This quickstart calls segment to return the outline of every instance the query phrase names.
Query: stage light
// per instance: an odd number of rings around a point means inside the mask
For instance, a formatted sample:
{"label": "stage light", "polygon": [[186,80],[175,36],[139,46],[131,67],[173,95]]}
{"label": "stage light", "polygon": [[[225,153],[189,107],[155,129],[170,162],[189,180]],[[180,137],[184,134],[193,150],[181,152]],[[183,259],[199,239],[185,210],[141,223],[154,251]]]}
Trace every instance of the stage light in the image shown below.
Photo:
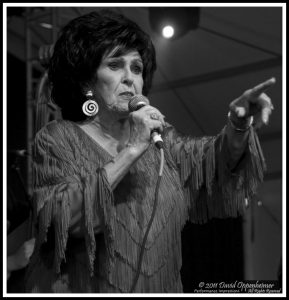
{"label": "stage light", "polygon": [[[199,23],[200,9],[199,7],[149,7],[149,19],[151,27],[157,34],[162,35],[166,38],[170,38],[172,40],[179,38],[189,32],[189,31],[197,28]],[[168,24],[174,31],[173,35],[169,37],[164,35],[164,29]],[[170,28],[165,30],[172,31]]]}
{"label": "stage light", "polygon": [[41,22],[43,23],[38,24],[42,27],[48,29],[52,29],[53,28],[52,24]]}
{"label": "stage light", "polygon": [[162,34],[164,37],[168,39],[173,37],[174,33],[174,28],[172,26],[168,25],[167,24],[164,28],[163,26]]}

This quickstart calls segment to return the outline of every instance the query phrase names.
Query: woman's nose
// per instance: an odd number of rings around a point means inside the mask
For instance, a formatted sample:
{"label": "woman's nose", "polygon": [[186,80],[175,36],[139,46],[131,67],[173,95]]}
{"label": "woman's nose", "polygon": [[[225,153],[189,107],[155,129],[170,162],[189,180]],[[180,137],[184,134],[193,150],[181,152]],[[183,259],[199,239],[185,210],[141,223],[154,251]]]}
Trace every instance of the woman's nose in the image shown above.
{"label": "woman's nose", "polygon": [[123,83],[124,83],[130,86],[131,85],[133,84],[133,75],[131,71],[132,70],[125,70],[124,72],[123,79]]}

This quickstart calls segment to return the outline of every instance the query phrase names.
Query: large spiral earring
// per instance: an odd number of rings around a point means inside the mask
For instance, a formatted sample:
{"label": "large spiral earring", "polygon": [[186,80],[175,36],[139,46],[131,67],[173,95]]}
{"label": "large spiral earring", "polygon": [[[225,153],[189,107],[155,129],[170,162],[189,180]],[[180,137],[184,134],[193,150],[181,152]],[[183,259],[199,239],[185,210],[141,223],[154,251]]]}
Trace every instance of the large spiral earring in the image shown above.
{"label": "large spiral earring", "polygon": [[82,110],[85,115],[90,116],[94,116],[98,113],[99,109],[99,107],[97,103],[94,99],[92,91],[88,91],[85,96],[86,96],[87,100],[83,103]]}

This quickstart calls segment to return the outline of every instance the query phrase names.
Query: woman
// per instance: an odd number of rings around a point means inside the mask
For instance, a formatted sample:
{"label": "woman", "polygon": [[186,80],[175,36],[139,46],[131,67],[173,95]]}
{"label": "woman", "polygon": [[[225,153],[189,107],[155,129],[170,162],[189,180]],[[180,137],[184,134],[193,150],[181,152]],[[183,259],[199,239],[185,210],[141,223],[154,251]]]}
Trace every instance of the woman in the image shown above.
{"label": "woman", "polygon": [[[27,275],[26,292],[88,292],[118,293],[129,292],[183,292],[180,278],[181,258],[181,230],[187,220],[200,223],[214,217],[236,216],[243,212],[245,197],[250,197],[256,190],[257,183],[262,180],[264,161],[252,123],[252,114],[259,126],[267,122],[272,109],[271,100],[262,92],[275,83],[272,79],[248,91],[231,103],[228,123],[217,137],[192,138],[180,136],[173,127],[166,123],[160,111],[151,105],[146,105],[133,112],[128,111],[128,103],[133,96],[148,94],[156,67],[154,47],[149,37],[133,22],[120,15],[106,11],[89,13],[72,21],[63,29],[55,46],[48,73],[52,84],[52,98],[62,111],[63,121],[53,121],[39,131],[35,138],[34,161],[34,197],[38,231],[35,248]],[[159,187],[159,200],[155,216],[143,250],[141,245],[153,209],[154,195],[160,160],[159,150],[151,143],[151,133],[154,129],[162,133],[165,158],[162,181]],[[216,193],[222,194],[224,202],[214,203]],[[141,250],[143,254],[139,275],[137,271]]]}

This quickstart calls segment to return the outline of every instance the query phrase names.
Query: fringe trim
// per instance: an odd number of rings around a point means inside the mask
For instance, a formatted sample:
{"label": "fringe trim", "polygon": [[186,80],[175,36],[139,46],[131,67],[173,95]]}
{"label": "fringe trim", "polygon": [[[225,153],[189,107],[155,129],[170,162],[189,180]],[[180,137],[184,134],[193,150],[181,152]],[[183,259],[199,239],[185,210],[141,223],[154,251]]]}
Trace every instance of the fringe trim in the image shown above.
{"label": "fringe trim", "polygon": [[102,221],[105,241],[106,249],[110,258],[108,269],[110,270],[114,260],[114,245],[113,241],[115,241],[115,224],[116,216],[114,206],[114,199],[112,190],[107,180],[107,176],[105,170],[101,168],[97,170],[96,175],[89,175],[83,180],[84,192],[84,205],[85,225],[86,231],[85,238],[87,253],[87,257],[91,277],[94,273],[94,265],[96,250],[95,234],[93,225],[94,223],[95,216],[99,216]]}
{"label": "fringe trim", "polygon": [[83,204],[84,216],[85,230],[86,228],[85,235],[85,241],[87,252],[87,258],[90,274],[93,275],[94,267],[93,268],[95,258],[96,244],[94,235],[93,222],[93,200],[92,191],[90,187],[89,181],[83,180],[84,191],[83,192]]}
{"label": "fringe trim", "polygon": [[66,261],[65,254],[69,233],[69,229],[71,218],[70,206],[73,205],[74,198],[76,194],[75,191],[83,195],[82,220],[85,230],[85,239],[87,254],[87,262],[90,274],[92,277],[94,272],[94,264],[96,252],[96,245],[94,227],[94,218],[99,215],[103,221],[105,240],[107,251],[109,255],[109,270],[113,264],[114,250],[113,242],[115,239],[115,219],[114,200],[113,193],[108,182],[104,169],[99,169],[93,174],[89,173],[83,169],[76,169],[74,153],[65,145],[65,141],[69,135],[65,131],[65,127],[56,126],[54,121],[37,134],[35,141],[33,170],[34,174],[34,210],[36,214],[38,226],[37,255],[38,256],[42,244],[47,242],[47,236],[49,227],[53,225],[54,231],[55,253],[53,267],[56,273],[60,273],[61,262]]}
{"label": "fringe trim", "polygon": [[112,267],[114,263],[115,252],[116,228],[116,212],[115,208],[113,192],[107,180],[107,175],[105,169],[100,168],[98,174],[98,193],[97,210],[103,220],[104,224],[104,228],[103,229],[105,241],[106,249],[110,258],[109,259],[108,272],[110,273]]}
{"label": "fringe trim", "polygon": [[[248,140],[248,146],[234,174],[227,168],[227,159],[229,155],[225,133],[226,127],[224,127],[220,134],[215,137],[204,137],[195,139],[183,138],[178,137],[175,143],[170,144],[173,157],[179,168],[181,181],[184,188],[185,197],[190,203],[190,221],[197,223],[203,223],[214,217],[218,218],[235,217],[244,212],[245,204],[245,197],[250,198],[255,194],[259,183],[263,181],[263,175],[266,169],[265,161],[256,132],[253,128],[250,128]],[[175,138],[176,132],[169,134]]]}
{"label": "fringe trim", "polygon": [[219,163],[218,174],[219,179],[218,184],[225,201],[225,215],[229,214],[229,216],[236,216],[239,211],[242,213],[244,208],[244,199],[252,197],[257,191],[258,186],[263,180],[264,173],[266,170],[266,165],[258,137],[254,129],[250,128],[248,139],[248,145],[241,160],[233,173],[229,171],[227,166],[225,163],[228,156],[228,151],[225,133],[225,128],[222,132],[222,141],[219,147],[218,156],[218,165]]}

